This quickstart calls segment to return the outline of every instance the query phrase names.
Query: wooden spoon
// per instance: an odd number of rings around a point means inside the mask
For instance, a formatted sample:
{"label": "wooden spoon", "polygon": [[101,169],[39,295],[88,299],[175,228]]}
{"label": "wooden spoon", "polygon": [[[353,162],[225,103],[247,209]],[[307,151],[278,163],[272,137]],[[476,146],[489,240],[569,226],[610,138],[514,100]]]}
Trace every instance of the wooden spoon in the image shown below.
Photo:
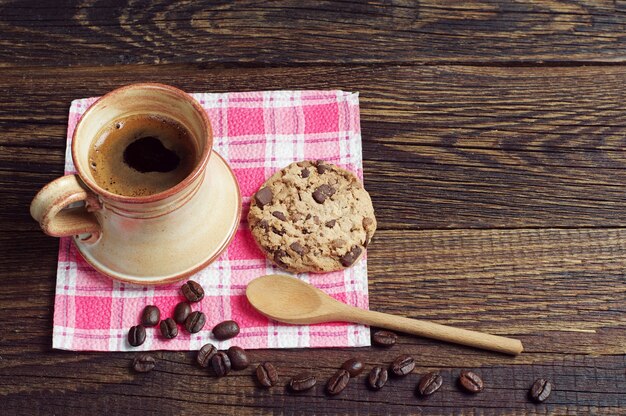
{"label": "wooden spoon", "polygon": [[520,354],[523,350],[522,343],[518,340],[398,316],[372,311],[365,310],[339,302],[320,290],[296,278],[284,275],[266,275],[253,280],[247,285],[246,294],[249,301],[256,310],[271,319],[291,324],[311,324],[340,321],[364,324],[398,331],[458,344],[514,355]]}

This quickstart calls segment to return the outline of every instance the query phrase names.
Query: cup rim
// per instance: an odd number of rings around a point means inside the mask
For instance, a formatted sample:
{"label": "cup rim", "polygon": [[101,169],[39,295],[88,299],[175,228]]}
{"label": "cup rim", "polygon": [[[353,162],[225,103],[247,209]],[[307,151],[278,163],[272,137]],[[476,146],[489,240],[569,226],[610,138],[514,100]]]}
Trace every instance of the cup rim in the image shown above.
{"label": "cup rim", "polygon": [[[207,165],[212,152],[213,142],[213,133],[210,121],[206,112],[196,99],[189,94],[178,88],[166,84],[147,82],[129,84],[115,89],[98,98],[83,114],[77,124],[72,135],[71,153],[74,164],[79,177],[90,189],[98,195],[111,200],[124,203],[147,203],[160,201],[180,192],[202,175]],[[161,192],[155,194],[143,196],[126,196],[113,193],[103,188],[89,178],[81,167],[80,163],[77,163],[76,137],[79,125],[91,111],[93,111],[97,104],[104,100],[132,89],[148,88],[165,90],[189,102],[199,114],[206,130],[207,140],[207,144],[204,148],[199,161],[192,172],[179,183]]]}

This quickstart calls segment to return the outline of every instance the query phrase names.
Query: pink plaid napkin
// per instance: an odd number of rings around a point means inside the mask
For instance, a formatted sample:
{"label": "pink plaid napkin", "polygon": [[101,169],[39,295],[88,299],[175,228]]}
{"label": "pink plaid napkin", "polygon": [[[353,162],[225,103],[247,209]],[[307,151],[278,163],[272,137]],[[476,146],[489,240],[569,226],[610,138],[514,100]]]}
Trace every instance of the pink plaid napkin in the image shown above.
{"label": "pink plaid napkin", "polygon": [[[214,149],[227,160],[236,174],[243,197],[242,222],[232,243],[219,259],[192,277],[204,287],[206,294],[202,301],[192,306],[193,310],[202,310],[208,317],[203,331],[192,335],[181,330],[174,340],[165,340],[159,336],[157,328],[148,328],[146,342],[140,347],[132,349],[127,342],[127,330],[138,323],[143,307],[151,303],[159,307],[163,318],[171,316],[175,305],[184,299],[179,291],[180,283],[165,286],[147,287],[121,283],[101,275],[85,262],[68,238],[61,238],[58,262],[53,335],[53,347],[58,349],[108,351],[145,350],[194,350],[211,341],[222,350],[233,343],[245,348],[342,347],[370,345],[369,328],[360,325],[330,324],[307,326],[292,326],[270,321],[252,309],[245,297],[245,287],[250,280],[262,275],[278,272],[261,254],[247,229],[246,219],[251,196],[270,175],[292,162],[307,159],[323,159],[355,172],[362,178],[362,162],[358,94],[339,91],[270,91],[220,94],[192,94],[208,112],[214,131]],[[348,270],[326,274],[299,274],[299,278],[311,283],[343,302],[363,308],[368,308],[367,262],[363,260]],[[70,150],[72,133],[80,117],[96,98],[73,100],[70,110],[66,154],[65,173],[74,173]],[[233,340],[219,342],[211,337],[211,327],[227,318],[240,322],[241,334]]]}

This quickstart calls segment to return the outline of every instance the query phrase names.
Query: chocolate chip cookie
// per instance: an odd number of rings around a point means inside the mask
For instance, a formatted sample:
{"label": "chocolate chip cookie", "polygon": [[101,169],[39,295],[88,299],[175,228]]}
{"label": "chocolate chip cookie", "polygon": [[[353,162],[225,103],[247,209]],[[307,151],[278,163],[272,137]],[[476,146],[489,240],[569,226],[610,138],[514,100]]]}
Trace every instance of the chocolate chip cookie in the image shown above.
{"label": "chocolate chip cookie", "polygon": [[280,267],[293,272],[329,272],[352,266],[363,254],[376,229],[376,221],[370,197],[354,174],[329,163],[321,161],[304,161],[291,164],[268,179],[252,198],[248,219],[250,229],[258,245],[268,258]]}

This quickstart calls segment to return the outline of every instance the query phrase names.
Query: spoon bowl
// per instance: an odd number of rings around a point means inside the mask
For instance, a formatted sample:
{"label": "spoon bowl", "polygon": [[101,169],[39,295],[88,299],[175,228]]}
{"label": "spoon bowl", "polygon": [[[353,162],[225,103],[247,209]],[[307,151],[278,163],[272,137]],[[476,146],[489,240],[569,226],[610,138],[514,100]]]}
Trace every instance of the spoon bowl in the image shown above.
{"label": "spoon bowl", "polygon": [[370,325],[468,346],[515,355],[523,352],[523,346],[519,340],[462,329],[373,311],[364,310],[344,304],[304,281],[287,275],[266,275],[253,280],[247,285],[246,296],[253,307],[268,318],[281,322],[292,324],[312,324],[342,321]]}

